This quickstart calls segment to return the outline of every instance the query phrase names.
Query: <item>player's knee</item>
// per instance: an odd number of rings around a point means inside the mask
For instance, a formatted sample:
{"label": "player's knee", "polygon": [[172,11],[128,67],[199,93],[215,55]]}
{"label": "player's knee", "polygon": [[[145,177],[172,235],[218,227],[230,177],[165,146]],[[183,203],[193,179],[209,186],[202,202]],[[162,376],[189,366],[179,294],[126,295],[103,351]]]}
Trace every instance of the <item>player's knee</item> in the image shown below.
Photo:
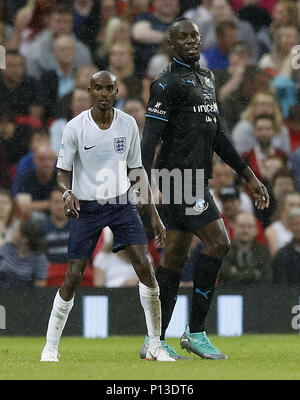
{"label": "player's knee", "polygon": [[133,266],[139,269],[146,269],[146,271],[149,267],[150,261],[146,252],[143,252],[139,253],[135,253],[133,257],[131,257],[131,259]]}
{"label": "player's knee", "polygon": [[228,253],[230,249],[230,242],[229,240],[225,240],[217,243],[216,250],[216,256],[219,258],[224,258]]}
{"label": "player's knee", "polygon": [[215,240],[208,246],[210,255],[217,258],[224,258],[228,253],[230,249],[230,242],[228,238],[220,238]]}

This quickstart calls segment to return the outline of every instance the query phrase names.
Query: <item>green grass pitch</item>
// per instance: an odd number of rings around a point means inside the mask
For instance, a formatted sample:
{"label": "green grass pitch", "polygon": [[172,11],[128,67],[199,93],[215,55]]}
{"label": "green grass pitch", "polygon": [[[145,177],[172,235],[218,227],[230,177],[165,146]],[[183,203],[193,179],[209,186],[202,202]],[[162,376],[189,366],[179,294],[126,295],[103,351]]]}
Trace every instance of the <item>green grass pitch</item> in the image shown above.
{"label": "green grass pitch", "polygon": [[[22,338],[0,337],[0,380],[165,380],[184,380],[188,381],[197,380],[296,380],[300,380],[300,337],[296,335],[247,335],[237,338],[231,338],[211,337],[214,343],[224,352],[228,355],[229,359],[225,361],[213,361],[203,360],[194,355],[192,360],[173,363],[162,363],[139,360],[139,350],[143,341],[143,337],[111,337],[104,339],[90,339],[63,337],[60,346],[61,359],[59,363],[43,363],[39,361],[40,354],[45,342],[45,338]],[[178,339],[169,339],[168,343],[172,344],[177,351],[181,351]],[[188,355],[185,350],[181,353]]]}

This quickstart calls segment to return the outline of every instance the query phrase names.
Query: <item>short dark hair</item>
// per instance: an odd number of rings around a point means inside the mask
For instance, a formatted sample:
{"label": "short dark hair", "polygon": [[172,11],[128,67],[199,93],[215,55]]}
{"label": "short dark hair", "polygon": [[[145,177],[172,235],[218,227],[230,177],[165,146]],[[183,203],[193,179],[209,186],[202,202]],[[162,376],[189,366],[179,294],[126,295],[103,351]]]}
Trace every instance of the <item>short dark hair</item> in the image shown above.
{"label": "short dark hair", "polygon": [[216,35],[218,36],[224,34],[227,29],[232,29],[237,30],[237,24],[233,21],[222,21],[224,22],[220,22],[216,27]]}
{"label": "short dark hair", "polygon": [[190,22],[196,25],[197,25],[194,20],[181,16],[177,18],[171,23],[171,24],[168,30],[168,36],[170,37],[171,34],[177,23],[184,22]]}

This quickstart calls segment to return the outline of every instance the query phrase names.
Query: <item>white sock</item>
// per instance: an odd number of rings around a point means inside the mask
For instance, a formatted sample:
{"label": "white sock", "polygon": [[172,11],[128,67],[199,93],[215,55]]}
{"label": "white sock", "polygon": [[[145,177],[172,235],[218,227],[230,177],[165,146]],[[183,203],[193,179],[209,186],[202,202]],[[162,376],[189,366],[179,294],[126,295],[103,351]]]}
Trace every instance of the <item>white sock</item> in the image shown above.
{"label": "white sock", "polygon": [[48,325],[47,333],[46,338],[47,339],[46,346],[53,347],[58,349],[59,342],[69,314],[73,306],[74,302],[74,297],[69,301],[65,301],[60,297],[59,290],[54,299],[53,306]]}
{"label": "white sock", "polygon": [[161,305],[159,297],[159,288],[158,284],[155,288],[150,288],[139,282],[139,290],[140,300],[144,310],[149,340],[149,346],[156,345],[160,345],[161,325]]}

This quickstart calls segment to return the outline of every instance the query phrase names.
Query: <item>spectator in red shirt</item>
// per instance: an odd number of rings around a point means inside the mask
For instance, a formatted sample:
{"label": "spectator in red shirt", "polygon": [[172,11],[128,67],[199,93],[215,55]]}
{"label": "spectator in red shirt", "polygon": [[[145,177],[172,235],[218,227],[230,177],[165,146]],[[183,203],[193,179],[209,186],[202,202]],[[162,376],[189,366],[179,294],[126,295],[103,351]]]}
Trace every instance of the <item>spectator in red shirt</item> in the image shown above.
{"label": "spectator in red shirt", "polygon": [[[221,214],[229,236],[231,240],[235,238],[234,226],[236,217],[239,213],[241,211],[240,207],[241,203],[239,190],[234,186],[228,186],[230,187],[225,187],[220,190],[219,197],[222,203],[223,209],[223,213]],[[266,239],[264,234],[264,230],[260,221],[256,217],[257,231],[256,240],[261,244],[266,244]]]}
{"label": "spectator in red shirt", "polygon": [[271,156],[278,156],[286,163],[287,159],[287,155],[283,152],[273,146],[272,141],[276,134],[275,129],[275,122],[273,116],[269,115],[261,115],[256,117],[254,121],[254,126],[255,144],[253,148],[248,152],[243,154],[242,157],[244,158],[260,180],[262,179],[264,164],[267,158]]}

